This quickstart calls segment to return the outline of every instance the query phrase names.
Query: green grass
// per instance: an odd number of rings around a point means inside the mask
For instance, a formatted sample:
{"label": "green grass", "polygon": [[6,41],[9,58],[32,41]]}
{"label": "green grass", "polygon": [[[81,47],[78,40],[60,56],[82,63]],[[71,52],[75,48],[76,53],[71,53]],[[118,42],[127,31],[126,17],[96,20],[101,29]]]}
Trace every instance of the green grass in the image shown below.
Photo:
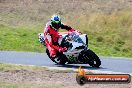
{"label": "green grass", "polygon": [[14,70],[43,70],[48,69],[46,67],[32,66],[31,66],[18,65],[6,64],[0,63],[0,71]]}
{"label": "green grass", "polygon": [[22,70],[40,70],[53,71],[57,73],[63,73],[74,72],[76,72],[70,69],[64,70],[59,70],[55,69],[51,70],[46,67],[36,66],[30,66],[22,65],[18,65],[10,64],[0,63],[0,71],[9,71]]}
{"label": "green grass", "polygon": [[44,51],[44,47],[38,42],[38,33],[42,31],[37,30],[40,28],[32,27],[33,28],[29,27],[13,27],[2,25],[0,25],[0,50],[6,50],[21,51],[29,51],[38,52],[42,52]]}
{"label": "green grass", "polygon": [[18,84],[13,83],[15,84],[11,83],[0,82],[0,87],[3,88],[32,88],[31,85]]}
{"label": "green grass", "polygon": [[[64,19],[66,23],[72,26],[77,29],[78,29],[83,33],[84,33],[88,34],[89,38],[89,48],[96,52],[98,55],[109,56],[128,57],[132,57],[132,11],[117,11],[119,12],[114,12],[110,14],[96,13],[87,14],[83,15],[77,14],[78,16],[78,18],[76,18],[76,15],[71,13],[71,15],[68,14],[64,15],[63,16],[63,20]],[[40,32],[43,32],[43,24],[40,24],[36,26],[26,26],[28,25],[22,26],[18,26],[16,27],[7,25],[7,24],[2,23],[0,26],[0,50],[23,51],[40,52],[44,52],[45,47],[44,47],[38,42],[38,38],[37,34]]]}
{"label": "green grass", "polygon": [[70,19],[73,21],[66,21],[73,26],[78,29],[80,29],[81,32],[88,34],[89,38],[89,47],[99,55],[110,56],[115,56],[128,57],[132,57],[132,11],[117,11],[119,12],[114,12],[110,14],[98,13],[94,13],[82,15],[79,16],[79,18],[74,17],[74,15],[73,15],[66,19]]}
{"label": "green grass", "polygon": [[12,83],[0,82],[0,88],[62,88],[59,84],[58,86],[56,85],[51,85],[53,84],[49,85],[44,85],[40,84],[42,85],[36,84],[30,84],[16,83]]}

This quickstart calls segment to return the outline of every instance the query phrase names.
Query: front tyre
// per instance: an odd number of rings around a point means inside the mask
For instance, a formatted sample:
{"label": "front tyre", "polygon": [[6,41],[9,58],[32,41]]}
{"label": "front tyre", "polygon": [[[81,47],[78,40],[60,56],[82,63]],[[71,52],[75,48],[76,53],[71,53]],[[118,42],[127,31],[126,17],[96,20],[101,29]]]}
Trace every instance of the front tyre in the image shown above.
{"label": "front tyre", "polygon": [[101,64],[101,62],[99,58],[93,51],[89,49],[88,51],[87,49],[87,58],[88,56],[90,63],[89,61],[89,65],[93,67],[97,67],[98,68]]}

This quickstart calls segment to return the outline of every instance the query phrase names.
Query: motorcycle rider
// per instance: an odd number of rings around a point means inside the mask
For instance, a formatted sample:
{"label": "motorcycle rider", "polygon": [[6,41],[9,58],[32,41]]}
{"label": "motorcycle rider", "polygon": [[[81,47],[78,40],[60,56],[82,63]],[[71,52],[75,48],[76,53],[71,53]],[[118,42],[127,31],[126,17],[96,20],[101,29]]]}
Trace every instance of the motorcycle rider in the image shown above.
{"label": "motorcycle rider", "polygon": [[45,41],[44,42],[49,52],[51,58],[54,59],[55,59],[55,58],[57,54],[57,52],[64,52],[68,49],[65,47],[64,48],[60,46],[59,47],[58,40],[61,36],[58,32],[60,27],[62,29],[67,29],[65,30],[72,32],[74,31],[77,32],[81,33],[80,32],[69,26],[62,23],[61,20],[60,16],[56,15],[53,15],[50,21],[48,22],[47,23],[45,29],[44,27],[44,31]]}

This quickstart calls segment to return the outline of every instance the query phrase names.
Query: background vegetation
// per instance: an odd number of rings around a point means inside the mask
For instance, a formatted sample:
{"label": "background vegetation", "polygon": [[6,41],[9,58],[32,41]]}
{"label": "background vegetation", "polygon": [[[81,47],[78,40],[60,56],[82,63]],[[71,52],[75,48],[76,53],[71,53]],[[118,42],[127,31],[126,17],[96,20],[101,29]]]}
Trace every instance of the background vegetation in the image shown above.
{"label": "background vegetation", "polygon": [[[89,38],[89,47],[99,55],[108,56],[117,56],[128,57],[132,57],[132,3],[127,0],[114,0],[108,1],[106,2],[105,0],[101,2],[100,0],[81,0],[83,1],[77,0],[58,0],[60,1],[52,0],[23,0],[25,1],[19,0],[1,0],[0,3],[0,12],[1,10],[0,17],[0,50],[23,51],[40,52],[44,52],[45,47],[41,45],[38,41],[38,33],[43,32],[43,29],[46,23],[50,18],[53,14],[59,14],[62,18],[63,22],[79,30],[83,33],[84,33],[88,34]],[[66,2],[63,5],[62,2]]]}

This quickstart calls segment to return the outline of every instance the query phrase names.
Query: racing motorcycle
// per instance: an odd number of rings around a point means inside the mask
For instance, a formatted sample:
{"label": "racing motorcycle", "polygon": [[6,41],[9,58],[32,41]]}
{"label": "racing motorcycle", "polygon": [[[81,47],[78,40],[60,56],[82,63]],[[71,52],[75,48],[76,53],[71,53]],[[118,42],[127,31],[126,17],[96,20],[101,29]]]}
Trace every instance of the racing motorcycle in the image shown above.
{"label": "racing motorcycle", "polygon": [[[57,57],[54,59],[51,58],[49,52],[47,48],[46,51],[46,52],[49,58],[54,62],[58,64],[64,65],[65,64],[88,64],[93,67],[99,67],[101,64],[101,62],[99,58],[93,51],[88,48],[88,38],[87,34],[82,34],[75,32],[59,32],[61,36],[58,41],[59,46],[64,47],[68,48],[67,49],[67,51],[65,52],[58,52]],[[39,33],[38,35],[39,39],[39,42],[45,46],[44,42],[45,38],[43,33]]]}

